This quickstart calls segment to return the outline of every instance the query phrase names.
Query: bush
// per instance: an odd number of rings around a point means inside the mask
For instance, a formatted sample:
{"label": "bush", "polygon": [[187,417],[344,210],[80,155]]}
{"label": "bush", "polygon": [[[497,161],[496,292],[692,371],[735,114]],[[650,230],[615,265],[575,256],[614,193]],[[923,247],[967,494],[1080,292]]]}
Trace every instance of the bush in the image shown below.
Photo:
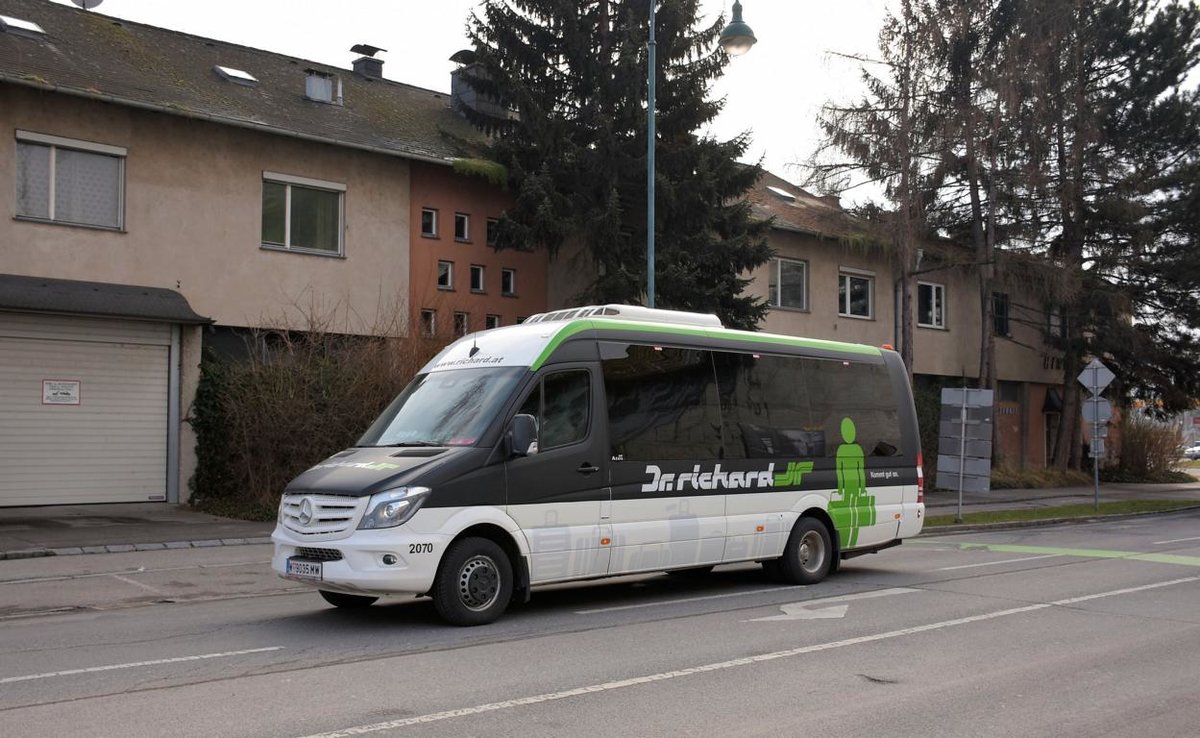
{"label": "bush", "polygon": [[197,434],[197,470],[191,482],[193,505],[210,513],[253,519],[273,518],[282,489],[293,477],[333,453],[353,444],[411,377],[443,345],[433,340],[344,336],[318,331],[304,332],[269,331],[254,334],[254,348],[244,360],[230,360],[206,354],[201,365],[201,380],[189,419]]}
{"label": "bush", "polygon": [[1104,477],[1113,481],[1134,482],[1161,482],[1180,481],[1180,476],[1175,469],[1182,437],[1179,428],[1159,422],[1145,415],[1130,410],[1122,419],[1120,426],[1120,456],[1115,469],[1101,470]]}

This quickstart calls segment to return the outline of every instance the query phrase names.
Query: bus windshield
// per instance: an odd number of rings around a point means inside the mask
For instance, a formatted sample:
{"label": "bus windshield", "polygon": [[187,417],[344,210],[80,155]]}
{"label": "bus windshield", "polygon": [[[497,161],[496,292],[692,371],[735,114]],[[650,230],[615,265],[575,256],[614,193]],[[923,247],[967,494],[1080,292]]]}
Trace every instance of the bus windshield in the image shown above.
{"label": "bus windshield", "polygon": [[418,375],[387,408],[358,442],[357,446],[472,446],[476,444],[528,369],[522,367],[454,369]]}

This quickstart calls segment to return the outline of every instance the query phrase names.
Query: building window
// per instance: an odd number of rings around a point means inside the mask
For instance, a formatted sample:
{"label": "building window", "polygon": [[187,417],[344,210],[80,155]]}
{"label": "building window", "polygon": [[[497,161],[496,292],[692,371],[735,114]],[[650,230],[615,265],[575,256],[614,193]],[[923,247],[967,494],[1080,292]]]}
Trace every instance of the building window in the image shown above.
{"label": "building window", "polygon": [[422,335],[428,337],[436,336],[436,311],[431,309],[422,309],[420,312],[420,322]]}
{"label": "building window", "polygon": [[439,289],[446,290],[453,290],[453,262],[445,261],[438,261],[438,270],[437,285]]}
{"label": "building window", "polygon": [[307,69],[306,73],[305,96],[312,101],[341,105],[341,85],[334,75],[314,69]]}
{"label": "building window", "polygon": [[472,292],[482,293],[485,292],[485,267],[481,265],[470,265],[470,288]]}
{"label": "building window", "polygon": [[516,274],[516,269],[504,268],[501,271],[501,291],[502,295],[511,296],[516,294],[516,288],[515,284]]}
{"label": "building window", "polygon": [[274,173],[264,172],[262,202],[262,245],[270,247],[336,254],[342,254],[342,220],[344,185]]}
{"label": "building window", "polygon": [[840,273],[839,278],[839,315],[848,317],[873,318],[873,276],[850,273]]}
{"label": "building window", "polygon": [[421,234],[423,237],[434,238],[438,237],[438,227],[437,220],[438,210],[430,208],[423,208],[421,211]]}
{"label": "building window", "polygon": [[993,326],[994,334],[1000,336],[1010,336],[1009,308],[1009,296],[1005,293],[993,293]]}
{"label": "building window", "polygon": [[486,245],[494,247],[498,244],[498,229],[499,221],[495,218],[488,218],[486,222]]}
{"label": "building window", "polygon": [[1063,334],[1063,318],[1061,308],[1051,305],[1046,307],[1047,323],[1047,334],[1052,338],[1062,338]]}
{"label": "building window", "polygon": [[454,312],[454,335],[457,337],[461,337],[467,334],[469,330],[469,314],[464,312]]}
{"label": "building window", "polygon": [[469,228],[469,224],[470,218],[468,214],[460,213],[456,213],[454,221],[455,233],[455,241],[466,242],[470,241]]}
{"label": "building window", "polygon": [[945,286],[940,284],[918,282],[918,309],[917,322],[920,327],[945,328]]}
{"label": "building window", "polygon": [[69,224],[119,229],[123,227],[124,193],[124,166],[127,149],[17,130],[16,159],[17,217]]}
{"label": "building window", "polygon": [[770,268],[770,302],[771,306],[807,310],[807,265],[805,261],[777,258],[772,261]]}
{"label": "building window", "polygon": [[485,328],[490,330],[501,326],[501,316],[493,314],[488,314],[485,318]]}

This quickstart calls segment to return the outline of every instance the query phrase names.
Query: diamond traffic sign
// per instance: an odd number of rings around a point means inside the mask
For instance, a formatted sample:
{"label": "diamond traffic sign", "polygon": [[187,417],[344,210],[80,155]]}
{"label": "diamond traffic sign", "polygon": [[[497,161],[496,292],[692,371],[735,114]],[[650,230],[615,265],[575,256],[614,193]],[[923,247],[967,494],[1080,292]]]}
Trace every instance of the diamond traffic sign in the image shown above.
{"label": "diamond traffic sign", "polygon": [[1084,369],[1077,378],[1092,394],[1098,394],[1112,382],[1115,376],[1099,359],[1094,358]]}

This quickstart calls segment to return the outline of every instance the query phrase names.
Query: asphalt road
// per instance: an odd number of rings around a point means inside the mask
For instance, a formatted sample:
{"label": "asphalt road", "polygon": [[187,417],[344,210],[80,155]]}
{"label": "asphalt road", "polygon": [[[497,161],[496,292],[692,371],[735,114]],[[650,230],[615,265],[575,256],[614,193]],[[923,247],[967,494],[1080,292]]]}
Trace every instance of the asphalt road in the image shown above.
{"label": "asphalt road", "polygon": [[[258,546],[196,551],[77,557],[71,572],[61,560],[0,567],[0,736],[300,736],[365,734],[385,736],[794,736],[1196,736],[1200,725],[1200,512],[1088,524],[921,538],[874,556],[854,559],[823,584],[808,588],[773,585],[754,567],[727,567],[696,581],[658,575],[545,588],[493,626],[461,630],[442,625],[427,600],[398,601],[357,612],[336,610],[264,572],[269,551]],[[55,602],[85,600],[90,608],[53,612]]]}

